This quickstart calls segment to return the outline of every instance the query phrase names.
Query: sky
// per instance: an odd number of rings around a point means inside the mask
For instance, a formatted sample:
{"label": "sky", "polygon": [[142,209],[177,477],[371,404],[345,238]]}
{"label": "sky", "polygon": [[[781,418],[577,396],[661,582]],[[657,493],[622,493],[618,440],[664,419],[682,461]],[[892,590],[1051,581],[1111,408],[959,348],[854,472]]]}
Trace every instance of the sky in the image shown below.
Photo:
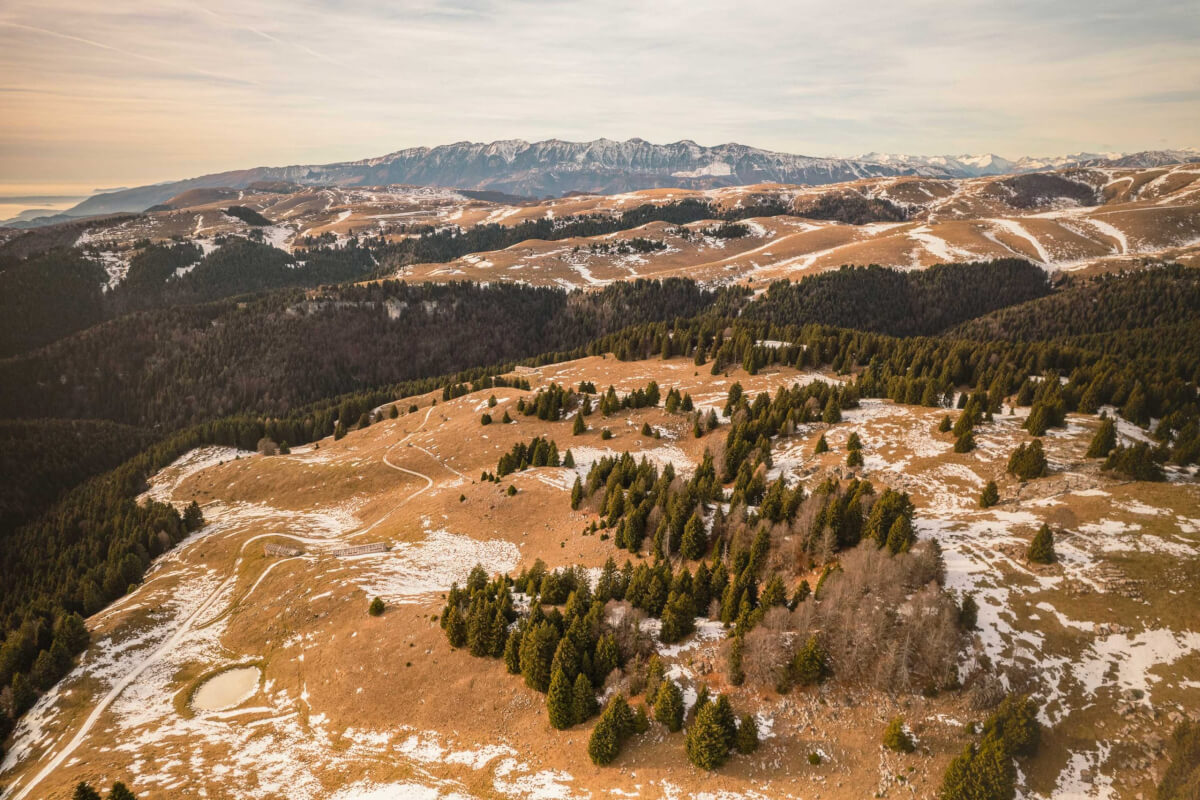
{"label": "sky", "polygon": [[732,3],[726,0],[237,0],[3,0],[0,4],[0,195],[64,195],[263,165],[320,163],[369,157],[413,146],[513,138],[693,140],[708,146],[731,141],[790,153],[850,156],[872,151],[928,154],[994,152],[1007,157],[1200,146],[1200,5],[1189,2],[1058,0]]}

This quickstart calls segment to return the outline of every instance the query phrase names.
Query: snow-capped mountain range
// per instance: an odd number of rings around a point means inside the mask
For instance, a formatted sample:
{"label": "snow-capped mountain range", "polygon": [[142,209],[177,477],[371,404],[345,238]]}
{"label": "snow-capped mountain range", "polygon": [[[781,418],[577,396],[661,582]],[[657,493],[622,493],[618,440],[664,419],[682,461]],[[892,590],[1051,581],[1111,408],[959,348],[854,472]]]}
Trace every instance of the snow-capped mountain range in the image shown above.
{"label": "snow-capped mountain range", "polygon": [[769,151],[734,143],[706,147],[689,140],[659,145],[635,138],[624,141],[601,139],[588,142],[503,140],[489,143],[462,142],[430,148],[412,148],[369,159],[328,164],[264,167],[220,173],[93,196],[65,213],[75,217],[126,211],[139,212],[191,189],[221,187],[239,189],[267,181],[346,187],[403,184],[493,191],[532,197],[556,196],[571,192],[607,194],[662,187],[703,189],[768,182],[821,185],[863,178],[912,175],[940,178],[957,178],[1046,170],[1081,165],[1144,166],[1200,160],[1200,150],[1150,151],[1131,155],[1084,153],[1054,158],[1022,158],[1014,161],[991,154],[930,157],[871,153],[858,158],[822,158]]}

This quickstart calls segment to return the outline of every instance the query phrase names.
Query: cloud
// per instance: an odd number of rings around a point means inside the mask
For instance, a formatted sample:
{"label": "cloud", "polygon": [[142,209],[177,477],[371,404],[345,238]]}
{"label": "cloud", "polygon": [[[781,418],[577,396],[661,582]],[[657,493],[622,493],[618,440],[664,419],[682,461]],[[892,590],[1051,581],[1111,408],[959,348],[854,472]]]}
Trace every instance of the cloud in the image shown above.
{"label": "cloud", "polygon": [[907,0],[903,2],[731,4],[714,0],[395,0],[107,0],[8,0],[0,14],[0,169],[24,182],[36,179],[112,183],[158,180],[242,166],[339,160],[464,139],[632,137],[668,142],[689,137],[706,144],[733,141],[799,153],[848,155],[873,150],[923,152],[995,151],[1011,157],[1101,148],[1101,143],[1127,150],[1159,145],[1164,132],[1177,145],[1200,143],[1200,116],[1193,86],[1200,85],[1200,19],[1191,3],[1064,0],[1056,3]]}

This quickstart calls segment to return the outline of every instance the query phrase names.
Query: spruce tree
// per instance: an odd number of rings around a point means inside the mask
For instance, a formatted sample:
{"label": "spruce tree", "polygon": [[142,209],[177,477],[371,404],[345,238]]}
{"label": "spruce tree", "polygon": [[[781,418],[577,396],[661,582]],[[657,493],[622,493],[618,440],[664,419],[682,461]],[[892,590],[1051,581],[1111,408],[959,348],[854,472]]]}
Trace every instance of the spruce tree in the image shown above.
{"label": "spruce tree", "polygon": [[1086,454],[1086,458],[1106,458],[1117,444],[1116,428],[1113,419],[1105,417],[1092,440]]}
{"label": "spruce tree", "polygon": [[[582,502],[584,494],[582,483],[580,477],[577,475],[571,491],[571,507],[574,511],[578,509]],[[570,455],[570,451],[568,451],[568,456]]]}
{"label": "spruce tree", "polygon": [[827,670],[825,652],[815,634],[809,638],[805,644],[797,653],[792,662],[790,672],[796,683],[802,686],[816,684],[825,678]]}
{"label": "spruce tree", "polygon": [[864,461],[861,449],[850,450],[847,457],[846,464],[849,467],[858,467],[863,466]]}
{"label": "spruce tree", "polygon": [[1035,535],[1027,551],[1027,557],[1029,561],[1042,564],[1050,564],[1055,562],[1056,558],[1053,535],[1048,524],[1044,523]]}
{"label": "spruce tree", "polygon": [[819,439],[814,449],[814,455],[819,455],[828,452],[830,449],[824,434],[822,434]]}
{"label": "spruce tree", "polygon": [[509,635],[505,645],[504,654],[503,658],[508,672],[514,675],[521,674],[520,661],[520,651],[523,632],[519,628]]}
{"label": "spruce tree", "polygon": [[91,786],[85,782],[79,782],[76,786],[72,795],[72,800],[101,800],[101,794]]}
{"label": "spruce tree", "polygon": [[749,714],[744,714],[740,720],[735,741],[735,748],[739,754],[749,754],[757,750],[759,743],[757,724],[755,718]]}
{"label": "spruce tree", "polygon": [[680,552],[683,558],[689,560],[695,560],[703,558],[708,548],[707,534],[698,508],[690,517],[685,527],[680,548]]}
{"label": "spruce tree", "polygon": [[582,414],[576,414],[573,426],[573,435],[579,435],[583,433],[587,430],[587,426]]}
{"label": "spruce tree", "polygon": [[957,438],[953,450],[957,453],[965,453],[973,451],[976,447],[976,443],[974,438],[973,431],[967,430]]}
{"label": "spruce tree", "polygon": [[887,546],[890,552],[894,554],[908,551],[916,537],[911,520],[907,515],[901,515],[896,518],[889,531],[887,539]]}
{"label": "spruce tree", "polygon": [[542,621],[533,625],[523,636],[520,651],[520,662],[524,679],[527,686],[541,692],[548,691],[551,678],[551,669],[552,661],[558,645],[558,632],[550,621]]}
{"label": "spruce tree", "polygon": [[732,749],[736,743],[737,725],[737,719],[733,712],[727,695],[721,694],[714,703],[717,720],[725,734],[726,751]]}
{"label": "spruce tree", "polygon": [[949,416],[947,413],[942,419],[938,427],[938,431],[942,433],[950,432],[952,428],[952,424]]}
{"label": "spruce tree", "polygon": [[995,481],[989,481],[981,494],[980,501],[980,507],[985,509],[996,505],[999,501],[998,487]]}
{"label": "spruce tree", "polygon": [[582,670],[576,677],[573,692],[573,712],[576,723],[581,723],[592,717],[596,711],[596,700],[593,686],[587,675]]}
{"label": "spruce tree", "polygon": [[660,683],[654,703],[654,715],[656,720],[662,724],[671,732],[678,732],[682,727],[684,712],[684,707],[682,693],[679,687],[674,681],[666,680]]}
{"label": "spruce tree", "polygon": [[605,713],[594,727],[590,736],[588,746],[588,753],[591,760],[596,766],[604,766],[611,763],[619,753],[620,745],[618,733],[614,722],[610,716]]}
{"label": "spruce tree", "polygon": [[561,667],[554,669],[547,696],[546,704],[549,721],[554,728],[562,730],[572,726],[577,721],[575,717],[574,693],[572,684]]}
{"label": "spruce tree", "polygon": [[730,643],[728,653],[728,662],[727,679],[731,686],[741,686],[745,680],[743,665],[744,640],[742,635],[735,635]]}
{"label": "spruce tree", "polygon": [[369,615],[377,617],[382,615],[385,609],[385,605],[381,598],[375,597],[370,604],[368,610]]}
{"label": "spruce tree", "polygon": [[136,800],[136,796],[128,789],[124,783],[120,782],[115,782],[108,795],[108,800]]}
{"label": "spruce tree", "polygon": [[822,416],[822,421],[828,424],[835,424],[841,422],[841,410],[835,396],[831,395],[826,404]]}
{"label": "spruce tree", "polygon": [[697,713],[694,723],[688,730],[686,740],[686,750],[689,761],[695,766],[710,771],[718,768],[727,760],[729,749],[726,732],[721,723],[716,703],[706,703]]}

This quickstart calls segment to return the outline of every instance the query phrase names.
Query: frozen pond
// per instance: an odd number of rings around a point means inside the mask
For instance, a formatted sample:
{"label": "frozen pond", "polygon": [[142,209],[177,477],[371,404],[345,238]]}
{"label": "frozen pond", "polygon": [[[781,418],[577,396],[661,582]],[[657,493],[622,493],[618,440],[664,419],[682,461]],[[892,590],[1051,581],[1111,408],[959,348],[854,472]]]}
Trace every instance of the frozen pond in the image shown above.
{"label": "frozen pond", "polygon": [[204,682],[195,693],[192,699],[193,708],[200,711],[218,711],[236,707],[257,693],[261,674],[259,668],[251,666],[226,670]]}

